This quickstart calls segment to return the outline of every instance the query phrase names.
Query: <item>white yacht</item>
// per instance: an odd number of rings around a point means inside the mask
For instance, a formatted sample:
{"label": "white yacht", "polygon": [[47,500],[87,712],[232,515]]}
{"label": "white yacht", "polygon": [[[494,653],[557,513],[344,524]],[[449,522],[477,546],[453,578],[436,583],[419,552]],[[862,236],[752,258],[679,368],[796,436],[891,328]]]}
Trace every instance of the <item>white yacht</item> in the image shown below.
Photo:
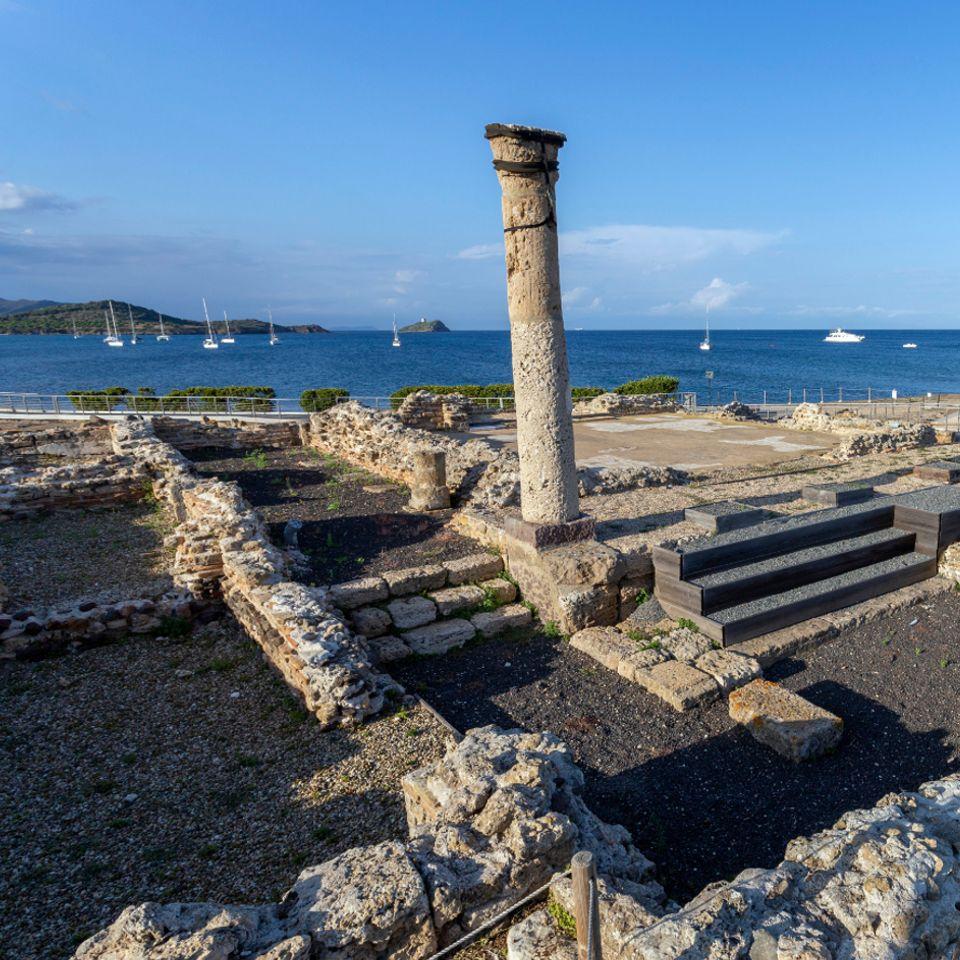
{"label": "white yacht", "polygon": [[699,348],[702,351],[709,351],[713,348],[710,341],[709,324],[709,317],[707,313],[705,320],[705,339],[700,343]]}
{"label": "white yacht", "polygon": [[865,336],[846,331],[839,327],[831,331],[824,339],[823,342],[830,343],[858,343],[864,340]]}
{"label": "white yacht", "polygon": [[219,345],[212,327],[209,316],[206,303],[205,298],[202,298],[204,313],[208,332],[208,336],[204,340],[202,345],[204,349],[218,349]]}
{"label": "white yacht", "polygon": [[160,328],[160,333],[156,337],[157,342],[165,342],[170,340],[170,336],[165,333],[163,322],[163,315],[158,313],[159,322]]}
{"label": "white yacht", "polygon": [[401,347],[401,342],[399,338],[395,315],[394,314],[393,323],[393,334],[392,347]]}
{"label": "white yacht", "polygon": [[234,344],[235,340],[230,331],[228,318],[226,310],[223,311],[226,331],[225,336],[222,336],[220,342],[226,344]]}
{"label": "white yacht", "polygon": [[917,349],[918,345],[912,342],[907,342],[902,345],[902,349]]}
{"label": "white yacht", "polygon": [[274,331],[274,324],[272,318],[272,312],[270,308],[268,308],[269,326],[269,345],[272,346],[276,345],[280,341]]}

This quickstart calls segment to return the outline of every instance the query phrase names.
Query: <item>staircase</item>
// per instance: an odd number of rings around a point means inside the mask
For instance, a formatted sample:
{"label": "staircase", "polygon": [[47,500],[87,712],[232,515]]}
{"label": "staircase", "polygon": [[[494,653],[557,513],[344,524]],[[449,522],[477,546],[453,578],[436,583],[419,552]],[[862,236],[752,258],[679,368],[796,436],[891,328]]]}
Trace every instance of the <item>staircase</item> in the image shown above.
{"label": "staircase", "polygon": [[657,597],[670,616],[691,618],[706,635],[728,646],[880,595],[936,575],[939,552],[960,536],[960,489],[944,485],[897,497],[876,497],[862,503],[774,520],[681,544],[675,548],[656,547],[653,552]]}

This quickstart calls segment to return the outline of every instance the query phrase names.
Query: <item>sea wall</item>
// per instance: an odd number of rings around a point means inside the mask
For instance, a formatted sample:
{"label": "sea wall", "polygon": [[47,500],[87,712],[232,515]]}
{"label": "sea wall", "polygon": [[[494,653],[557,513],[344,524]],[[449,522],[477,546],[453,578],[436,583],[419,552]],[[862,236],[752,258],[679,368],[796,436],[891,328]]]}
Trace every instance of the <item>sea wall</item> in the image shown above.
{"label": "sea wall", "polygon": [[86,960],[194,960],[245,956],[262,960],[326,958],[422,960],[548,881],[556,871],[565,869],[576,849],[592,850],[602,873],[631,892],[653,915],[662,912],[663,890],[649,878],[653,865],[633,847],[626,829],[601,822],[582,802],[583,777],[563,743],[552,735],[488,727],[472,730],[437,763],[409,773],[402,781],[410,839],[354,848],[319,865],[306,868],[279,903],[265,906],[226,906],[218,904],[143,904],[126,908],[114,923],[81,945],[74,956]]}

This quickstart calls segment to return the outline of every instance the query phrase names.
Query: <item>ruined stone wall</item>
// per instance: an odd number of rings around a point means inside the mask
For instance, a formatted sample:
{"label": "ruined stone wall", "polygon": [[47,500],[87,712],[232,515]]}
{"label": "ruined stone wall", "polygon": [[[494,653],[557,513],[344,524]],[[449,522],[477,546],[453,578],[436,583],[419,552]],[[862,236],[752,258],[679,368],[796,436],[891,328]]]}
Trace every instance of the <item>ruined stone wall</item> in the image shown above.
{"label": "ruined stone wall", "polygon": [[108,422],[95,417],[82,420],[75,419],[58,421],[32,419],[18,420],[0,420],[0,463],[38,456],[65,457],[75,458],[100,456],[111,452]]}
{"label": "ruined stone wall", "polygon": [[139,463],[121,456],[105,455],[94,460],[69,463],[50,467],[28,466],[13,466],[0,469],[0,520],[19,519],[47,510],[108,505],[112,503],[136,501],[150,492],[149,475]]}
{"label": "ruined stone wall", "polygon": [[240,418],[213,417],[205,416],[198,420],[160,416],[151,417],[156,436],[180,450],[192,450],[207,447],[235,449],[285,449],[300,445],[299,421],[290,420],[251,420]]}
{"label": "ruined stone wall", "polygon": [[149,420],[128,419],[111,425],[113,448],[144,467],[154,479],[154,490],[168,501],[181,522],[176,531],[175,581],[203,599],[222,593],[225,602],[287,682],[300,693],[323,727],[354,723],[381,711],[386,693],[397,687],[391,679],[373,668],[365,640],[349,630],[322,588],[308,588],[291,580],[289,558],[270,542],[260,517],[243,498],[236,484],[196,476],[187,460],[169,444],[158,439]]}
{"label": "ruined stone wall", "polygon": [[623,395],[610,392],[593,398],[577,401],[573,407],[573,416],[624,416],[657,413],[677,412],[683,408],[672,395]]}
{"label": "ruined stone wall", "polygon": [[489,727],[471,731],[437,763],[412,772],[402,780],[410,839],[355,848],[321,864],[306,868],[278,905],[229,907],[217,904],[144,904],[127,908],[114,923],[80,946],[75,956],[84,960],[169,960],[241,956],[277,960],[336,957],[366,960],[388,957],[422,960],[548,881],[556,871],[565,869],[573,852],[585,848],[595,853],[601,873],[630,891],[636,903],[646,903],[651,913],[662,913],[663,889],[649,879],[652,865],[631,843],[626,829],[599,821],[582,801],[583,776],[564,745],[555,736]]}
{"label": "ruined stone wall", "polygon": [[433,394],[427,391],[417,391],[405,397],[397,410],[397,415],[401,422],[408,426],[420,429],[437,430],[465,431],[469,429],[469,423],[472,406],[468,398],[458,394],[446,395]]}

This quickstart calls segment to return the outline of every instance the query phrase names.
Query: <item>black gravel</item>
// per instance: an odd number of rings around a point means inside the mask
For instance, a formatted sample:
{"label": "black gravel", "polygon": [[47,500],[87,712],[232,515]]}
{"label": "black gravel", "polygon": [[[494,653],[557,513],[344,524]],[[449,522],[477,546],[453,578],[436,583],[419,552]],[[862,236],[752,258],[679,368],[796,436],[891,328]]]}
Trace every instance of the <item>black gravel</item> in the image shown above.
{"label": "black gravel", "polygon": [[190,452],[198,472],[238,482],[245,496],[267,522],[271,537],[278,546],[283,544],[283,529],[290,519],[300,519],[304,525],[299,534],[299,548],[309,557],[315,582],[334,583],[384,571],[435,563],[476,553],[480,548],[476,542],[453,531],[445,522],[429,515],[404,511],[410,498],[407,489],[306,447],[285,451],[253,451],[243,455],[235,451],[212,449]]}
{"label": "black gravel", "polygon": [[568,743],[587,778],[587,801],[602,818],[628,826],[638,846],[657,863],[660,877],[672,896],[685,901],[709,882],[731,878],[745,868],[775,866],[790,839],[831,826],[845,810],[873,805],[888,792],[916,788],[920,783],[960,770],[960,647],[955,626],[960,619],[960,596],[952,595],[844,633],[842,638],[799,659],[785,661],[768,670],[766,675],[845,719],[845,738],[834,754],[796,766],[760,744],[730,721],[725,702],[682,714],[573,649],[562,639],[536,634],[524,640],[493,640],[446,655],[391,664],[391,672],[412,691],[419,692],[460,730],[488,723],[556,732]]}
{"label": "black gravel", "polygon": [[[960,487],[949,485],[939,485],[895,497],[898,504],[914,509],[928,511],[932,513],[947,513],[960,510]],[[951,462],[949,466],[958,467],[960,464]],[[937,464],[926,464],[929,466]]]}

